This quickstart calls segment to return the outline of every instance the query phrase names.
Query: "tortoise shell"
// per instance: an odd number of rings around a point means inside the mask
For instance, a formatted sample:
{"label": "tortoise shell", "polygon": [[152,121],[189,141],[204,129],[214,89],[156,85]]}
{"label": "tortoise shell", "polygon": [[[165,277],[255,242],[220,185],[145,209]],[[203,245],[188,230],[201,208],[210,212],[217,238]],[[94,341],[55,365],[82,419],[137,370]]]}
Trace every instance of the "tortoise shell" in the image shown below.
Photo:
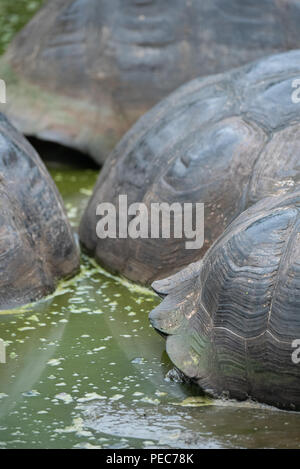
{"label": "tortoise shell", "polygon": [[153,326],[167,336],[166,347],[171,360],[184,374],[195,381],[201,389],[215,396],[225,396],[243,400],[249,397],[264,403],[287,409],[300,409],[300,210],[300,189],[293,193],[283,196],[266,198],[254,205],[239,216],[213,245],[202,260],[187,269],[164,281],[157,281],[152,285],[159,294],[167,295],[161,304],[149,314]]}
{"label": "tortoise shell", "polygon": [[300,0],[255,0],[244,2],[237,0],[207,0],[197,1],[167,0],[163,2],[155,0],[50,0],[16,38],[0,64],[0,77],[7,81],[9,100],[5,111],[23,133],[58,142],[89,153],[100,164],[121,137],[138,118],[161,99],[182,84],[195,77],[224,71],[270,54],[300,47],[298,28],[300,17]]}
{"label": "tortoise shell", "polygon": [[[293,87],[300,76],[300,51],[292,51],[266,58],[227,73],[194,80],[183,86],[160,103],[138,121],[116,147],[101,172],[91,200],[81,222],[80,235],[84,247],[101,263],[133,280],[146,284],[174,273],[190,263],[201,259],[211,244],[218,238],[233,219],[248,207],[265,196],[284,193],[296,186],[300,178],[299,156],[300,152],[300,105],[292,96],[298,90]],[[205,204],[205,240],[202,249],[185,249],[186,238],[154,239],[98,239],[96,233],[96,206],[102,202],[112,202],[118,210],[118,198],[119,194],[128,194],[128,203],[143,202],[151,211],[151,202],[172,202],[201,202]]]}
{"label": "tortoise shell", "polygon": [[79,268],[79,250],[64,210],[62,201],[55,185],[38,155],[28,142],[23,137],[8,121],[3,114],[0,114],[0,199],[1,203],[0,226],[0,309],[9,309],[34,301],[53,292],[59,279],[75,274]]}

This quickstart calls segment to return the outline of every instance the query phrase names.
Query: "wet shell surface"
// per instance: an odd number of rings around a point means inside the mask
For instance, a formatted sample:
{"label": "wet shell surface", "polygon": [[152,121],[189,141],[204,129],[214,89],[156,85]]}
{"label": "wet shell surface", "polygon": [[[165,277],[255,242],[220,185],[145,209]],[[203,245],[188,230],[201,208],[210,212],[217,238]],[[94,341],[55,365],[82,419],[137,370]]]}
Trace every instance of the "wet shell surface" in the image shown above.
{"label": "wet shell surface", "polygon": [[55,185],[38,155],[29,143],[8,121],[3,114],[0,114],[0,199],[1,206],[0,221],[0,309],[9,309],[35,301],[53,292],[59,280],[75,274],[79,268],[79,251],[66,215],[61,198]]}
{"label": "wet shell surface", "polygon": [[[101,263],[135,281],[146,284],[165,277],[202,258],[206,251],[232,221],[248,207],[266,196],[283,194],[295,188],[300,180],[299,156],[300,152],[300,105],[296,98],[299,91],[295,86],[300,76],[300,51],[293,51],[266,58],[227,73],[194,80],[181,87],[139,120],[126,135],[112,153],[103,168],[89,204],[81,222],[80,235],[83,246]],[[127,195],[129,204],[144,203],[151,214],[151,203],[205,203],[205,240],[202,249],[186,249],[184,237],[165,239],[130,239],[99,239],[96,234],[97,217],[96,210],[99,203],[105,202],[112,203],[116,208],[118,216],[119,197],[122,193]]]}
{"label": "wet shell surface", "polygon": [[263,199],[240,215],[214,244],[201,261],[165,280],[154,282],[153,287],[164,299],[160,305],[149,314],[152,325],[166,337],[166,349],[173,363],[188,377],[193,379],[202,390],[216,396],[222,396],[243,400],[249,398],[285,409],[300,410],[300,238],[300,190],[292,194]]}
{"label": "wet shell surface", "polygon": [[9,100],[4,108],[14,124],[24,133],[63,144],[80,150],[92,156],[98,163],[102,163],[119,140],[135,121],[160,100],[182,84],[198,76],[223,72],[269,54],[299,48],[300,1],[296,0],[252,0],[248,2],[237,0],[115,0],[50,0],[17,36],[0,62],[0,77],[7,82]]}

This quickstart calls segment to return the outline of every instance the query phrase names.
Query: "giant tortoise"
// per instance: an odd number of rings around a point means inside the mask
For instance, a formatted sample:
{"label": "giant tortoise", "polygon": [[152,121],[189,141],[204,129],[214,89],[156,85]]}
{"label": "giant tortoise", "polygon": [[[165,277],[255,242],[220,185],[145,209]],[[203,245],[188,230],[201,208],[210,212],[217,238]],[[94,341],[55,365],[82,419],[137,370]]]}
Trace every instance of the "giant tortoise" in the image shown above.
{"label": "giant tortoise", "polygon": [[265,198],[241,214],[225,231],[209,250],[202,260],[166,280],[154,282],[153,287],[159,293],[166,296],[162,303],[150,313],[150,319],[154,327],[167,337],[167,352],[175,365],[188,377],[197,383],[201,389],[215,396],[224,396],[243,400],[248,398],[289,410],[300,410],[300,192],[300,188],[294,192],[281,196]]}
{"label": "giant tortoise", "polygon": [[[80,235],[83,246],[101,263],[135,281],[148,284],[157,279],[165,277],[202,257],[213,241],[217,239],[233,219],[248,207],[265,196],[283,193],[291,189],[300,181],[299,157],[300,153],[300,105],[299,101],[300,67],[300,50],[268,57],[229,72],[194,80],[183,86],[160,103],[138,121],[113,151],[101,172],[92,197],[81,222]],[[185,249],[186,238],[154,239],[110,239],[98,239],[96,232],[97,219],[96,212],[98,204],[104,202],[113,203],[118,210],[118,197],[122,194],[128,195],[128,204],[135,202],[144,202],[150,212],[152,203],[201,202],[205,204],[205,240],[202,249]]]}
{"label": "giant tortoise", "polygon": [[6,109],[13,121],[23,133],[58,142],[78,149],[90,154],[100,164],[120,138],[139,117],[161,99],[182,84],[195,77],[222,72],[269,54],[299,47],[300,0],[163,0],[49,0],[13,42],[0,66],[0,77],[8,82],[8,102]]}
{"label": "giant tortoise", "polygon": [[58,280],[75,274],[79,268],[79,251],[64,210],[62,201],[55,185],[38,155],[28,142],[8,121],[4,115],[0,113],[0,199],[1,203],[0,226],[0,309],[10,309],[39,299],[53,292],[57,284]]}

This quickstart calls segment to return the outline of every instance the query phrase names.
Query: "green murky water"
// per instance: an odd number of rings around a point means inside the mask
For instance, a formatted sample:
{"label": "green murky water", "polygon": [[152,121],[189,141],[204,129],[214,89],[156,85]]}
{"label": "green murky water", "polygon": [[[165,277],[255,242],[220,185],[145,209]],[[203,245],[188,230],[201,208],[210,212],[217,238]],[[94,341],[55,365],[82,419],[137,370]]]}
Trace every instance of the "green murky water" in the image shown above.
{"label": "green murky water", "polygon": [[[151,292],[114,277],[98,268],[87,258],[83,256],[81,272],[74,280],[62,284],[55,295],[29,309],[18,314],[0,315],[0,335],[7,345],[7,364],[0,365],[0,446],[19,448],[26,447],[129,446],[138,447],[157,443],[156,426],[143,427],[142,438],[137,438],[136,424],[140,425],[139,419],[130,426],[126,418],[130,413],[141,412],[146,415],[171,402],[180,402],[194,391],[191,387],[166,381],[165,376],[171,366],[164,354],[164,341],[150,328],[147,317],[148,313],[158,300]],[[63,168],[50,171],[63,195],[71,222],[76,226],[87,201],[96,178],[97,172],[92,170]],[[167,438],[175,438],[179,429],[171,424],[172,432]],[[100,413],[102,418],[93,419]]]}
{"label": "green murky water", "polygon": [[[170,372],[172,366],[164,352],[164,341],[149,325],[147,315],[158,300],[152,293],[113,277],[93,264],[88,258],[83,256],[81,272],[75,279],[61,285],[55,295],[24,311],[8,315],[0,314],[0,336],[7,343],[7,364],[0,364],[0,448],[127,448],[166,447],[170,448],[221,447],[300,447],[300,414],[287,413],[249,403],[213,402],[198,396],[196,388],[175,381]],[[49,170],[63,196],[72,225],[76,227],[96,179],[97,171],[64,165]],[[14,32],[26,22],[41,2],[21,0],[0,0],[0,52],[4,49]]]}

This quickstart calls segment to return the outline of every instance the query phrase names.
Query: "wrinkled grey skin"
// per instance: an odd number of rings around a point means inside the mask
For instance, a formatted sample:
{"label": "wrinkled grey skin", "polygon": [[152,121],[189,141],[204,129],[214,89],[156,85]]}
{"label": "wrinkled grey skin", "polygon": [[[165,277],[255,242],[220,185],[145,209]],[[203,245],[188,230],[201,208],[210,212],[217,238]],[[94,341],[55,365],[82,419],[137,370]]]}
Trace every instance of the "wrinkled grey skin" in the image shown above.
{"label": "wrinkled grey skin", "polygon": [[59,280],[73,275],[79,270],[79,250],[64,210],[62,201],[55,185],[38,155],[28,142],[8,121],[3,114],[0,114],[0,201],[1,205],[0,222],[0,309],[9,309],[35,301],[53,292]]}
{"label": "wrinkled grey skin", "polygon": [[300,17],[300,0],[89,0],[50,0],[16,38],[0,65],[0,76],[7,79],[9,100],[6,110],[13,121],[23,133],[65,144],[88,153],[99,163],[103,162],[112,148],[135,121],[160,100],[180,85],[195,77],[222,72],[269,54],[300,47],[299,29]]}
{"label": "wrinkled grey skin", "polygon": [[[197,79],[181,87],[140,119],[126,135],[112,153],[101,172],[92,197],[81,222],[80,235],[83,246],[101,263],[135,281],[146,284],[165,277],[202,258],[206,251],[233,219],[249,206],[266,196],[284,193],[296,186],[300,179],[299,155],[300,151],[300,104],[292,102],[293,80],[300,78],[300,51],[292,51],[266,58],[228,73]],[[150,211],[152,202],[201,202],[205,204],[205,241],[202,249],[190,250],[185,248],[186,239],[97,239],[96,232],[97,217],[96,208],[100,202],[112,202],[118,207],[118,194],[128,194],[128,203],[144,202]]]}
{"label": "wrinkled grey skin", "polygon": [[153,287],[159,294],[167,295],[163,302],[150,313],[151,324],[161,333],[167,335],[166,348],[173,363],[189,378],[196,382],[202,390],[216,396],[225,396],[242,400],[250,398],[288,410],[300,410],[300,366],[296,360],[299,356],[294,341],[300,339],[300,189],[291,194],[263,199],[241,214],[226,230],[205,255],[203,260],[166,280],[154,282]]}

